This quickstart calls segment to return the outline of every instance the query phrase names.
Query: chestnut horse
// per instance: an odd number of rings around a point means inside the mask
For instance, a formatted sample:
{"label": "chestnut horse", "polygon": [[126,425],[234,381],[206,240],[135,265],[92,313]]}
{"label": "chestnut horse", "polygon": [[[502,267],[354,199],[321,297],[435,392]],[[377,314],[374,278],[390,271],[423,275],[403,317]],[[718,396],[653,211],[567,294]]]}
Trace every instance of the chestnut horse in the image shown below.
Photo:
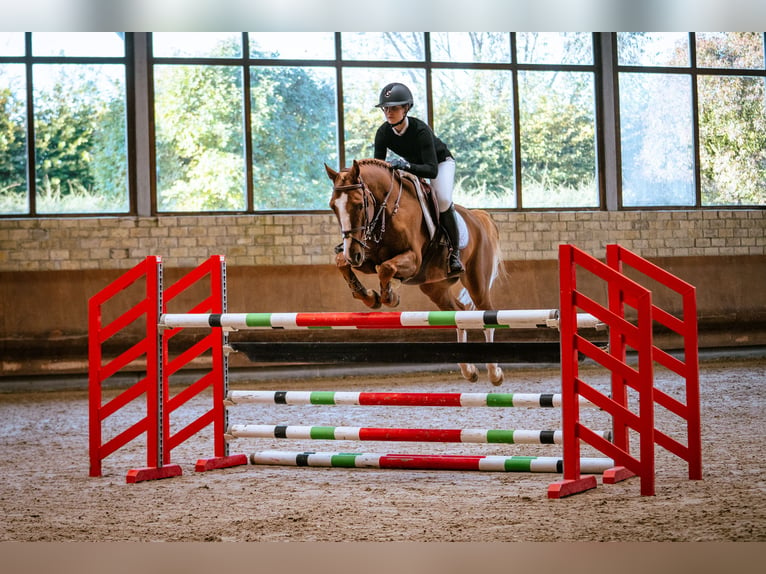
{"label": "chestnut horse", "polygon": [[[338,172],[325,165],[328,176],[333,183],[333,192],[330,205],[340,225],[343,243],[337,247],[336,264],[355,297],[374,310],[383,305],[394,307],[399,304],[399,297],[391,283],[395,280],[419,287],[440,310],[453,311],[469,309],[493,310],[490,288],[501,269],[501,252],[497,226],[486,211],[455,206],[465,223],[469,238],[466,246],[461,246],[461,258],[466,272],[456,277],[447,277],[447,246],[439,232],[432,241],[413,181],[390,167],[388,163],[374,159],[354,160],[352,168]],[[367,274],[377,274],[380,282],[380,293],[365,287],[355,275],[354,270]],[[501,385],[504,373],[497,364],[488,364],[489,379],[495,385]],[[460,364],[461,372],[468,381],[478,381],[478,371],[473,364]],[[467,341],[467,330],[457,329],[457,341]],[[486,342],[493,342],[494,329],[484,329]],[[459,280],[463,288],[458,298],[452,288]]]}

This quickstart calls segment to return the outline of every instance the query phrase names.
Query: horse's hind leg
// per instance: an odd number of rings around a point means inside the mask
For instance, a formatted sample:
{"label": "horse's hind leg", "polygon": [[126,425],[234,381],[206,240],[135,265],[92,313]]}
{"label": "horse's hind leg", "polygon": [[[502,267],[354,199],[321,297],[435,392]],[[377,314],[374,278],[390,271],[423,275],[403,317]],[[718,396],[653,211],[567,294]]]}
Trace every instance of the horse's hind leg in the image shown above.
{"label": "horse's hind leg", "polygon": [[[500,386],[504,379],[504,373],[497,363],[487,363],[486,365],[490,382],[495,386]],[[494,342],[494,329],[484,329],[484,335],[486,343],[490,343]]]}
{"label": "horse's hind leg", "polygon": [[[477,368],[474,364],[468,363],[459,363],[458,365],[461,371],[462,376],[469,382],[477,382],[479,378],[479,373]],[[467,341],[467,330],[463,329],[457,329],[457,342],[464,343]]]}
{"label": "horse's hind leg", "polygon": [[[447,311],[455,311],[464,310],[465,306],[459,301],[451,291],[451,287],[456,281],[456,279],[449,279],[442,282],[424,284],[420,286],[421,291],[429,297],[440,310]],[[477,382],[479,378],[478,368],[473,364],[467,363],[460,363],[459,366],[463,378],[470,382]],[[457,328],[457,343],[465,343],[468,338],[468,330]]]}

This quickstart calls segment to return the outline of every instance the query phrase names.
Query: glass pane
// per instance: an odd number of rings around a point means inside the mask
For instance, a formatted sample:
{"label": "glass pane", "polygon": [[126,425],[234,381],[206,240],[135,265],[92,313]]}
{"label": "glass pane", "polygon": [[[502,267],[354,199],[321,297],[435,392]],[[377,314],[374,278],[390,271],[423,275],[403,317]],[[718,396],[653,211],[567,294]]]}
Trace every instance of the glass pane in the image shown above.
{"label": "glass pane", "polygon": [[154,32],[152,36],[152,48],[154,57],[190,57],[211,58],[242,57],[242,34],[235,32]]}
{"label": "glass pane", "polygon": [[699,76],[700,147],[702,198],[702,205],[766,205],[766,92],[763,78],[743,77]]}
{"label": "glass pane", "polygon": [[425,57],[423,33],[411,32],[360,32],[356,33],[342,33],[341,37],[342,43],[342,59],[353,60],[409,61],[423,61]]}
{"label": "glass pane", "polygon": [[330,193],[322,194],[320,190],[329,189],[324,164],[337,165],[337,138],[335,68],[285,67],[252,67],[251,72],[251,85],[254,206],[256,210],[300,210],[327,209]]}
{"label": "glass pane", "polygon": [[121,65],[69,65],[35,65],[33,69],[36,164],[37,208],[38,213],[106,213],[127,212],[129,208],[128,198],[125,67]]}
{"label": "glass pane", "polygon": [[594,77],[592,73],[572,72],[521,72],[519,76],[520,124],[521,131],[522,207],[596,207],[599,203],[596,156],[595,127]]}
{"label": "glass pane", "polygon": [[335,59],[335,34],[330,32],[259,32],[249,34],[250,56],[254,58],[275,59],[314,59],[331,60]]}
{"label": "glass pane", "polygon": [[622,202],[624,206],[693,206],[695,202],[694,171],[694,153],[692,127],[691,80],[687,75],[621,73],[619,77],[622,174]]}
{"label": "glass pane", "polygon": [[593,63],[592,33],[560,32],[524,32],[516,34],[517,61],[521,63],[540,64],[566,64],[589,65]]}
{"label": "glass pane", "polygon": [[431,46],[431,56],[433,61],[456,62],[469,62],[504,63],[510,62],[510,37],[508,33],[479,32],[432,32],[430,36]]}
{"label": "glass pane", "polygon": [[664,33],[630,32],[630,33],[617,33],[618,59],[619,65],[671,67],[686,67],[690,66],[689,51],[689,33]]}
{"label": "glass pane", "polygon": [[427,122],[428,114],[426,102],[425,75],[424,70],[407,70],[391,68],[383,69],[359,68],[345,68],[343,72],[345,145],[346,162],[349,166],[353,160],[374,157],[374,139],[376,131],[383,122],[385,117],[377,107],[381,88],[392,82],[401,82],[408,86],[413,94],[414,104],[411,114]]}
{"label": "glass pane", "polygon": [[25,67],[19,64],[0,64],[0,214],[20,214],[29,212],[27,182],[26,119],[26,102]]}
{"label": "glass pane", "polygon": [[470,207],[516,207],[514,178],[513,111],[512,76],[510,72],[465,70],[438,70],[433,72],[434,121],[435,132],[448,145],[457,162],[455,202]]}
{"label": "glass pane", "polygon": [[32,51],[34,56],[71,57],[125,57],[124,33],[120,32],[34,32],[32,36]]}
{"label": "glass pane", "polygon": [[159,211],[237,211],[245,209],[246,203],[243,95],[242,68],[232,66],[172,66],[154,65],[156,155],[157,167],[157,206]]}
{"label": "glass pane", "polygon": [[25,56],[25,45],[24,41],[25,35],[23,32],[0,32],[0,56]]}
{"label": "glass pane", "polygon": [[764,54],[763,33],[749,32],[717,32],[715,33],[696,33],[697,63],[699,67],[728,68],[737,69],[764,69]]}

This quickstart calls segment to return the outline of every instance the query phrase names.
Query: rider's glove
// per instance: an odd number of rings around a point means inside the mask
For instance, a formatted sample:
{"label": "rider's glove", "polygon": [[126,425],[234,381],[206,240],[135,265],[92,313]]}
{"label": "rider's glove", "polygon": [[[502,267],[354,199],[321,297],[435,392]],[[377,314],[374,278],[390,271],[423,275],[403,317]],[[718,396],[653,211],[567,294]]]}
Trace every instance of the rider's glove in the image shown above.
{"label": "rider's glove", "polygon": [[411,167],[410,163],[405,160],[401,158],[394,158],[389,162],[390,166],[394,169],[409,170]]}

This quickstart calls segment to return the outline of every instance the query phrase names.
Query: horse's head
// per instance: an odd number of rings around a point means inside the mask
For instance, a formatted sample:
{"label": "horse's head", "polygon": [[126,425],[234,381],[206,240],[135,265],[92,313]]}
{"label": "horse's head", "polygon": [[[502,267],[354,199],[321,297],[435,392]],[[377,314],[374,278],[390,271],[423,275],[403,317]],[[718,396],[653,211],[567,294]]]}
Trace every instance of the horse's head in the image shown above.
{"label": "horse's head", "polygon": [[325,168],[329,178],[333,183],[333,192],[330,202],[330,207],[334,213],[340,225],[343,240],[342,245],[342,250],[345,260],[354,267],[359,267],[365,261],[366,239],[366,235],[374,207],[374,201],[369,190],[361,178],[359,163],[355,160],[351,168],[337,172],[325,164]]}

